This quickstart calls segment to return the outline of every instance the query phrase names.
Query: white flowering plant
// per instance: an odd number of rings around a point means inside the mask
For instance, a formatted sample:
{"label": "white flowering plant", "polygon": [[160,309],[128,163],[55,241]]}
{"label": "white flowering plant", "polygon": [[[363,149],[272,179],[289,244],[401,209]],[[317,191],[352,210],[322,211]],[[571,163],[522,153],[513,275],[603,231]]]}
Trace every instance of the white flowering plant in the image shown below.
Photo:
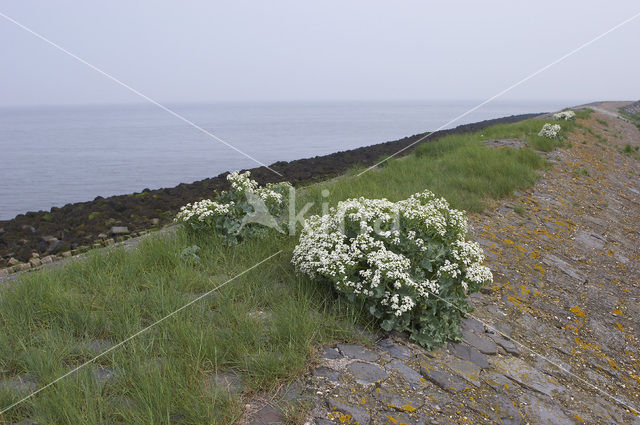
{"label": "white flowering plant", "polygon": [[467,240],[467,221],[463,212],[450,208],[446,200],[426,191],[396,203],[383,199],[352,199],[341,202],[326,215],[310,217],[306,220],[292,259],[297,270],[315,280],[331,283],[339,293],[344,294],[351,301],[363,302],[368,312],[374,316],[385,330],[407,331],[415,341],[428,348],[443,344],[447,339],[460,339],[460,320],[471,308],[466,297],[492,281],[491,271],[483,265],[484,257],[478,244]]}
{"label": "white flowering plant", "polygon": [[576,115],[574,111],[570,110],[565,110],[567,111],[562,111],[553,115],[554,119],[559,120],[569,121],[574,120],[576,119]]}
{"label": "white flowering plant", "polygon": [[538,134],[538,136],[544,137],[550,139],[559,139],[560,137],[560,132],[563,128],[558,124],[545,123],[542,128]]}
{"label": "white flowering plant", "polygon": [[184,224],[186,228],[196,231],[209,230],[219,234],[230,244],[235,244],[245,238],[259,236],[267,233],[270,228],[280,231],[284,228],[283,221],[276,221],[286,209],[289,190],[293,187],[287,182],[283,182],[260,187],[258,183],[250,178],[250,171],[242,173],[235,171],[226,176],[231,186],[229,190],[219,193],[214,200],[206,199],[182,206],[174,221]]}

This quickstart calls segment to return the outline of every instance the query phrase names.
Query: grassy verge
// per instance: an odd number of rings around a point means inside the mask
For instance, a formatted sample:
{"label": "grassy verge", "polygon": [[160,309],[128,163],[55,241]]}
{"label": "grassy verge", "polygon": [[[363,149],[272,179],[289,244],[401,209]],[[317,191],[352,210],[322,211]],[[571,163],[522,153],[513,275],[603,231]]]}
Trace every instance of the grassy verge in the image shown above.
{"label": "grassy verge", "polygon": [[[233,247],[224,246],[215,236],[193,236],[179,231],[175,234],[146,238],[136,250],[113,249],[106,253],[93,253],[86,259],[55,269],[28,274],[0,293],[0,410],[21,398],[4,383],[19,376],[42,386],[206,292],[282,249],[281,253],[104,356],[91,365],[64,379],[1,416],[0,423],[12,423],[28,418],[49,424],[84,423],[189,424],[232,423],[241,412],[242,400],[207,384],[218,370],[233,370],[246,380],[245,396],[259,390],[274,393],[280,384],[303,374],[318,344],[338,340],[366,340],[357,329],[373,325],[357,307],[346,304],[329,289],[296,275],[289,261],[296,237],[275,235],[267,239],[246,242]],[[298,207],[312,201],[308,214],[321,212],[323,202],[334,204],[350,197],[385,197],[397,201],[427,188],[445,197],[457,208],[480,212],[490,199],[508,196],[515,190],[531,186],[537,179],[536,171],[546,163],[530,149],[490,148],[480,141],[495,138],[523,138],[535,149],[548,150],[558,145],[536,139],[543,121],[529,120],[521,123],[495,126],[474,134],[452,136],[419,146],[411,156],[389,160],[385,166],[357,177],[358,169],[341,178],[299,190]],[[181,255],[185,248],[198,244],[198,259]],[[102,381],[100,370],[110,372],[114,378]],[[562,126],[570,130],[573,123]]]}
{"label": "grassy verge", "polygon": [[627,119],[639,129],[640,129],[640,114],[632,114],[627,112],[622,109],[619,109],[619,113],[624,117]]}

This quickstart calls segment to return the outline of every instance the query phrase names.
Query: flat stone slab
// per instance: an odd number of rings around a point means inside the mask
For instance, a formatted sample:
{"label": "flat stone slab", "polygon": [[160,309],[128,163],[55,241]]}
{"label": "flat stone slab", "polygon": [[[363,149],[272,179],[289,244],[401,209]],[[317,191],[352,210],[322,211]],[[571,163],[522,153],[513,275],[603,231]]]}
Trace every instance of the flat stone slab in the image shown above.
{"label": "flat stone slab", "polygon": [[537,419],[532,423],[562,425],[574,425],[577,421],[569,418],[564,412],[559,405],[550,400],[544,401],[530,394],[519,397],[522,404],[526,404],[525,411],[527,415]]}
{"label": "flat stone slab", "polygon": [[425,403],[425,400],[416,398],[408,397],[404,395],[400,395],[379,391],[374,392],[374,396],[383,403],[386,407],[397,411],[411,413],[416,411],[422,407]]}
{"label": "flat stone slab", "polygon": [[475,348],[480,352],[484,354],[497,354],[497,344],[487,337],[483,335],[479,335],[474,332],[470,330],[466,330],[468,331],[463,332],[463,336],[462,340],[467,344]]}
{"label": "flat stone slab", "polygon": [[444,390],[455,393],[463,391],[469,388],[468,384],[463,380],[437,366],[423,362],[420,371],[424,378],[428,380]]}
{"label": "flat stone slab", "polygon": [[354,422],[363,425],[369,425],[371,421],[370,415],[363,409],[359,407],[344,403],[334,399],[328,399],[327,404],[330,411],[331,419],[336,419],[338,423],[344,423],[349,424]]}
{"label": "flat stone slab", "polygon": [[585,279],[583,275],[579,273],[576,269],[563,260],[556,256],[552,254],[545,254],[543,261],[547,265],[556,267],[564,273],[573,278],[581,282],[581,283],[585,281]]}
{"label": "flat stone slab", "polygon": [[322,346],[320,350],[320,356],[325,359],[335,360],[343,357],[337,349],[327,346]]}
{"label": "flat stone slab", "polygon": [[563,393],[567,390],[562,386],[553,378],[530,366],[529,364],[518,358],[510,357],[511,358],[498,359],[495,363],[496,368],[505,375],[524,387],[532,389],[548,396],[553,397],[555,393]]}
{"label": "flat stone slab", "polygon": [[376,414],[376,424],[389,425],[397,425],[401,424],[406,425],[426,425],[428,422],[423,418],[413,418],[406,414],[395,411],[384,411]]}
{"label": "flat stone slab", "polygon": [[515,343],[500,336],[496,334],[489,334],[489,336],[495,343],[501,347],[508,353],[517,356],[521,353]]}
{"label": "flat stone slab", "polygon": [[387,338],[380,341],[376,344],[379,348],[386,352],[392,357],[399,359],[404,359],[412,357],[410,350],[396,342],[391,338]]}
{"label": "flat stone slab", "polygon": [[458,357],[464,360],[469,361],[475,364],[482,369],[485,369],[489,367],[489,362],[485,355],[483,354],[475,348],[467,345],[461,344],[453,344],[452,347],[454,354]]}
{"label": "flat stone slab", "polygon": [[278,409],[269,404],[265,404],[264,406],[254,413],[248,421],[246,425],[270,425],[283,424],[287,423],[286,419],[283,413]]}
{"label": "flat stone slab", "polygon": [[485,328],[484,324],[477,320],[468,316],[467,318],[462,319],[461,324],[461,328],[463,332],[470,330],[479,334],[483,334],[485,332]]}
{"label": "flat stone slab", "polygon": [[372,384],[385,379],[390,375],[380,366],[376,364],[361,362],[357,361],[348,365],[347,368],[354,377],[358,383],[365,385]]}
{"label": "flat stone slab", "polygon": [[595,233],[583,230],[581,230],[576,233],[575,237],[575,241],[578,242],[579,246],[588,250],[599,250],[603,249],[604,245],[607,240],[606,238],[602,236]]}
{"label": "flat stone slab", "polygon": [[0,387],[11,392],[18,394],[23,394],[25,395],[36,391],[38,386],[34,379],[29,375],[25,374],[23,375],[18,375],[14,377],[0,380]]}
{"label": "flat stone slab", "polygon": [[314,376],[326,379],[331,382],[338,382],[341,374],[337,371],[328,367],[320,366],[313,371]]}
{"label": "flat stone slab", "polygon": [[343,355],[349,358],[361,360],[366,361],[375,361],[379,359],[379,354],[360,345],[350,344],[338,344],[337,347],[340,352]]}
{"label": "flat stone slab", "polygon": [[407,381],[414,388],[418,387],[422,385],[422,378],[421,374],[405,364],[399,360],[396,359],[385,365],[385,368],[390,371],[395,371]]}

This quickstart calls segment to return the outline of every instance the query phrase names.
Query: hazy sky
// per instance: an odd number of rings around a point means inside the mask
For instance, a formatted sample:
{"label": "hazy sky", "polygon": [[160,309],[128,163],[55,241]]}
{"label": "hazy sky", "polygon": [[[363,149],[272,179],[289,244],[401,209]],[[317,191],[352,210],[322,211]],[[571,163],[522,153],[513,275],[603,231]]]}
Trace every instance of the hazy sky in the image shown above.
{"label": "hazy sky", "polygon": [[[0,3],[0,11],[140,91],[161,102],[281,100],[439,100],[486,99],[640,11],[639,1],[478,1],[253,1],[115,1],[102,2],[21,0]],[[67,104],[141,102],[134,94],[0,17],[0,105]],[[504,100],[567,100],[640,99],[640,17],[509,93]]]}

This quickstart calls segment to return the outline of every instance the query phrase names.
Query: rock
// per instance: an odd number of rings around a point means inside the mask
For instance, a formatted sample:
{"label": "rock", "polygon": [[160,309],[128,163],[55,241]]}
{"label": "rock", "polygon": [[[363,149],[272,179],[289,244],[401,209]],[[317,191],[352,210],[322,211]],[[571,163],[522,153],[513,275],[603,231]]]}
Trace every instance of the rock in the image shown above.
{"label": "rock", "polygon": [[410,350],[403,346],[397,343],[391,338],[387,338],[380,341],[376,344],[379,348],[386,352],[392,357],[400,359],[404,359],[412,357]]}
{"label": "rock", "polygon": [[483,374],[483,381],[493,388],[495,390],[500,392],[509,390],[511,388],[518,385],[505,376],[499,373],[491,371],[487,371],[487,372]]}
{"label": "rock", "polygon": [[455,393],[469,389],[469,388],[466,382],[447,372],[435,365],[424,362],[423,363],[420,371],[424,378],[428,380],[443,389],[447,391]]}
{"label": "rock", "polygon": [[41,260],[38,258],[32,258],[29,260],[29,264],[33,267],[36,267],[40,265],[41,265]]}
{"label": "rock", "polygon": [[70,251],[65,251],[60,254],[61,256],[67,258],[72,256],[70,255],[72,255]]}
{"label": "rock", "polygon": [[355,422],[361,425],[366,425],[370,424],[371,419],[369,414],[365,410],[358,407],[346,404],[334,399],[327,400],[327,404],[331,412],[330,411],[331,418],[336,417],[337,420],[341,415],[335,413],[341,413],[345,415],[349,415],[348,421],[340,421],[346,423],[351,423]]}
{"label": "rock", "polygon": [[480,378],[481,368],[475,364],[469,361],[460,359],[455,357],[453,357],[448,361],[447,366],[458,376],[473,384],[474,386],[479,387],[481,384]]}
{"label": "rock", "polygon": [[322,346],[320,350],[320,356],[325,359],[329,359],[333,360],[338,359],[343,357],[336,349],[328,346]]}
{"label": "rock", "polygon": [[36,229],[33,226],[29,225],[22,225],[22,230],[29,233],[36,233]]}
{"label": "rock", "polygon": [[364,385],[372,384],[385,379],[390,375],[379,365],[357,361],[348,365],[347,367],[359,384]]}
{"label": "rock", "polygon": [[393,411],[384,411],[377,414],[376,419],[376,424],[391,425],[422,425],[427,424],[423,418],[412,418],[406,414],[400,413]]}
{"label": "rock", "polygon": [[462,340],[467,344],[475,348],[479,351],[484,354],[497,354],[497,347],[495,342],[488,338],[483,335],[479,335],[474,332],[470,330],[463,331],[463,336]]}
{"label": "rock", "polygon": [[583,275],[579,273],[576,269],[563,260],[559,258],[552,254],[545,254],[543,261],[546,264],[550,266],[554,266],[569,276],[573,278],[582,283],[586,281]]}
{"label": "rock", "polygon": [[469,361],[475,364],[482,369],[485,369],[489,367],[489,363],[485,355],[473,347],[467,345],[461,344],[453,344],[452,346],[454,354],[458,357],[464,360]]}
{"label": "rock", "polygon": [[219,370],[218,372],[206,380],[206,386],[209,391],[213,392],[221,390],[233,394],[237,394],[243,392],[246,388],[246,384],[243,378],[235,372],[231,370]]}
{"label": "rock", "polygon": [[381,401],[383,405],[394,410],[404,412],[411,413],[421,408],[425,403],[425,398],[415,398],[407,397],[404,395],[398,395],[391,393],[377,391],[373,393],[374,397]]}
{"label": "rock", "polygon": [[340,372],[330,368],[322,366],[320,366],[313,371],[313,375],[319,378],[324,378],[331,382],[339,382]]}
{"label": "rock", "polygon": [[49,242],[49,246],[47,247],[46,252],[48,254],[55,254],[63,250],[69,246],[66,245],[61,241],[55,238]]}
{"label": "rock", "polygon": [[518,425],[522,423],[522,417],[518,408],[516,408],[511,400],[503,395],[499,394],[488,397],[488,405],[491,406],[492,410],[477,410],[481,413],[488,414],[490,418],[491,418],[498,423],[505,425]]}
{"label": "rock", "polygon": [[110,234],[115,236],[120,235],[124,235],[129,233],[129,231],[128,227],[122,226],[112,226],[110,230]]}
{"label": "rock", "polygon": [[7,264],[10,266],[14,266],[20,263],[21,262],[12,257],[7,261]]}
{"label": "rock", "polygon": [[286,424],[286,419],[281,411],[270,404],[266,404],[254,413],[248,421],[246,425],[267,425]]}
{"label": "rock", "polygon": [[575,240],[578,244],[587,250],[600,250],[604,247],[604,243],[608,240],[606,238],[595,233],[583,230],[581,230],[576,233]]}
{"label": "rock", "polygon": [[477,320],[473,318],[468,317],[463,319],[462,318],[461,325],[462,331],[470,330],[477,333],[478,334],[482,334],[485,332],[485,328],[484,324]]}
{"label": "rock", "polygon": [[280,393],[279,397],[283,400],[299,402],[302,401],[310,400],[314,397],[303,381],[299,379],[294,381],[283,387],[282,391]]}
{"label": "rock", "polygon": [[98,238],[103,239],[107,239],[108,235],[104,233],[99,233],[97,236]]}
{"label": "rock", "polygon": [[32,266],[28,263],[20,263],[14,266],[13,267],[15,271],[25,271],[30,269],[31,267]]}
{"label": "rock", "polygon": [[12,378],[4,379],[0,379],[0,387],[11,392],[21,395],[25,395],[34,392],[37,388],[37,384],[33,378],[33,377],[27,374],[22,375],[18,375]]}
{"label": "rock", "polygon": [[40,259],[42,264],[47,264],[53,262],[53,257],[50,255],[43,257]]}
{"label": "rock", "polygon": [[512,328],[510,325],[500,322],[498,322],[493,325],[489,327],[488,326],[487,332],[488,334],[492,334],[503,335],[507,337],[510,337],[512,332]]}
{"label": "rock", "polygon": [[519,350],[513,342],[506,339],[498,335],[493,334],[489,334],[490,338],[497,344],[503,348],[507,353],[517,356],[520,354]]}
{"label": "rock", "polygon": [[366,361],[375,361],[379,358],[379,354],[360,345],[350,344],[337,344],[338,349],[345,357]]}
{"label": "rock", "polygon": [[417,388],[423,385],[420,373],[419,373],[399,360],[396,359],[385,365],[385,368],[390,371],[395,371],[405,379],[413,388]]}
{"label": "rock", "polygon": [[498,370],[508,377],[524,387],[537,391],[548,396],[553,397],[555,393],[564,393],[567,389],[557,384],[556,380],[534,368],[519,358],[509,357],[511,358],[497,359],[495,365]]}
{"label": "rock", "polygon": [[9,269],[7,268],[3,268],[1,269],[0,270],[0,278],[5,277],[9,275]]}
{"label": "rock", "polygon": [[92,373],[93,376],[96,381],[103,384],[114,379],[115,375],[113,369],[108,368],[98,365],[97,367],[93,368]]}
{"label": "rock", "polygon": [[103,339],[95,339],[97,340],[92,340],[88,341],[85,345],[86,349],[93,352],[93,353],[98,354],[108,349],[113,345],[110,341]]}
{"label": "rock", "polygon": [[527,394],[520,397],[521,402],[526,405],[523,413],[527,414],[530,417],[536,418],[536,420],[531,423],[562,425],[572,425],[577,422],[568,417],[562,410],[560,406],[551,400],[545,401],[531,394]]}
{"label": "rock", "polygon": [[155,226],[159,225],[160,223],[160,219],[158,218],[152,218],[151,220],[151,224]]}

